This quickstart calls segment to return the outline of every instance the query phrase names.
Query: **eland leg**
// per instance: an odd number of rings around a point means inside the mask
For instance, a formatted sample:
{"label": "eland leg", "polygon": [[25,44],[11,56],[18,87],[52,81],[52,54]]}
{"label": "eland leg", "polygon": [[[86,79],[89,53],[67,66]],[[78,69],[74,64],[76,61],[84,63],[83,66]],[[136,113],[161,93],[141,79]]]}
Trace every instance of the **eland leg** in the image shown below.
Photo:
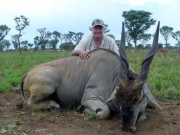
{"label": "eland leg", "polygon": [[58,69],[54,67],[48,66],[40,66],[42,67],[38,67],[30,71],[24,80],[24,89],[30,92],[30,98],[26,101],[27,105],[33,107],[42,107],[46,109],[55,108],[53,109],[59,110],[60,106],[56,102],[52,101],[48,101],[51,100],[47,98],[52,97],[54,97],[53,96],[60,84],[60,73]]}
{"label": "eland leg", "polygon": [[84,113],[87,114],[91,114],[93,113],[97,115],[99,117],[97,118],[104,119],[108,119],[110,115],[110,111],[108,107],[104,102],[99,99],[88,99],[90,100],[86,100],[80,103],[84,106],[85,106]]}
{"label": "eland leg", "polygon": [[34,88],[31,90],[30,91],[31,94],[29,98],[26,102],[27,105],[35,109],[40,108],[49,109],[47,110],[52,109],[58,111],[56,112],[61,112],[62,110],[59,104],[58,105],[55,101],[51,101],[46,98],[50,96],[55,92],[55,88],[53,88],[50,86],[46,86],[44,85],[42,89],[42,86],[40,90],[38,86],[38,89]]}

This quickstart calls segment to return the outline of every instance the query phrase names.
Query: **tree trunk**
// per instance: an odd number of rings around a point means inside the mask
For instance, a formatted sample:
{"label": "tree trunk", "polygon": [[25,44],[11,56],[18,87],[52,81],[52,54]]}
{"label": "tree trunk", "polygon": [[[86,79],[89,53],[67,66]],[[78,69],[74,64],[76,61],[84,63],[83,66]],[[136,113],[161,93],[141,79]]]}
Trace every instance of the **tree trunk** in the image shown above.
{"label": "tree trunk", "polygon": [[134,40],[135,49],[137,49],[137,42],[138,41]]}
{"label": "tree trunk", "polygon": [[18,35],[18,44],[20,52],[21,55],[21,51],[20,42],[20,38],[19,40],[20,37]]}

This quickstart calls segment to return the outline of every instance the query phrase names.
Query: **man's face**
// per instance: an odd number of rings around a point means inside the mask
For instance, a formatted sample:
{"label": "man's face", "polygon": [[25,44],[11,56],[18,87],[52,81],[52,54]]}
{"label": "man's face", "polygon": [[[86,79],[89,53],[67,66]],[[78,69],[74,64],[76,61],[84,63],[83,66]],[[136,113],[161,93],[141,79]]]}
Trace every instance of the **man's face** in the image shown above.
{"label": "man's face", "polygon": [[104,27],[103,27],[99,25],[95,26],[92,28],[92,30],[93,36],[98,38],[102,37],[102,36],[104,33]]}

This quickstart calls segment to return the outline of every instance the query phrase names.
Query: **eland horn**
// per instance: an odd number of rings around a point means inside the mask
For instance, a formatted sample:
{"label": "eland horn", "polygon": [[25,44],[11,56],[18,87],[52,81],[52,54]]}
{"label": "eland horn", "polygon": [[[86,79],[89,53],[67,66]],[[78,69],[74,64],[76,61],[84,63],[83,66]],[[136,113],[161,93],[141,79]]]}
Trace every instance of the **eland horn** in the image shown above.
{"label": "eland horn", "polygon": [[158,22],[157,28],[155,33],[153,41],[152,46],[146,57],[142,63],[142,67],[140,72],[137,78],[136,78],[135,82],[137,82],[137,84],[142,85],[147,79],[147,77],[149,70],[150,65],[153,58],[158,48],[158,44],[159,32],[160,22]]}
{"label": "eland horn", "polygon": [[128,81],[127,74],[129,66],[126,56],[125,47],[125,35],[124,24],[122,21],[122,27],[121,40],[119,48],[120,60],[121,65],[120,72],[120,81],[123,86],[124,84],[124,88],[127,84],[127,79]]}

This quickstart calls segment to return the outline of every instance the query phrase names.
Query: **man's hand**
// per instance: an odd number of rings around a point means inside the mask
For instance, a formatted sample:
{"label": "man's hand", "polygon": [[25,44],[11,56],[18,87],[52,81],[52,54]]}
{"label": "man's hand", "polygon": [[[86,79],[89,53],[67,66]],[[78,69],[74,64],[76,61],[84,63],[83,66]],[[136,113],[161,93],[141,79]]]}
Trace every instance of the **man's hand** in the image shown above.
{"label": "man's hand", "polygon": [[80,51],[79,54],[80,58],[84,59],[88,59],[90,56],[88,52],[84,51]]}
{"label": "man's hand", "polygon": [[88,59],[90,56],[88,52],[83,50],[73,50],[72,53],[73,56],[78,56],[79,54],[80,58],[84,59]]}

